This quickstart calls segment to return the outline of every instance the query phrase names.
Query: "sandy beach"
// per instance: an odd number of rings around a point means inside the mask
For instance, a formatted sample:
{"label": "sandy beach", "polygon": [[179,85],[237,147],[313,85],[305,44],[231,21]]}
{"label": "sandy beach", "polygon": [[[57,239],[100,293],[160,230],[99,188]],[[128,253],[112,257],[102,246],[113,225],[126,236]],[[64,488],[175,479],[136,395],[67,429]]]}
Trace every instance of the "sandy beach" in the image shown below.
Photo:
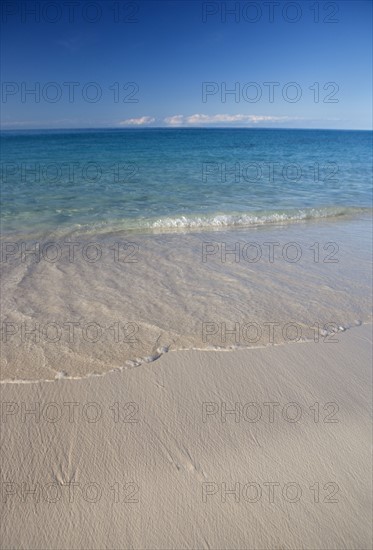
{"label": "sandy beach", "polygon": [[1,422],[2,472],[2,549],[67,549],[71,548],[196,549],[370,549],[371,538],[370,414],[371,410],[371,325],[362,325],[338,335],[338,343],[307,342],[247,350],[170,352],[154,362],[124,371],[74,380],[1,384],[2,417]]}

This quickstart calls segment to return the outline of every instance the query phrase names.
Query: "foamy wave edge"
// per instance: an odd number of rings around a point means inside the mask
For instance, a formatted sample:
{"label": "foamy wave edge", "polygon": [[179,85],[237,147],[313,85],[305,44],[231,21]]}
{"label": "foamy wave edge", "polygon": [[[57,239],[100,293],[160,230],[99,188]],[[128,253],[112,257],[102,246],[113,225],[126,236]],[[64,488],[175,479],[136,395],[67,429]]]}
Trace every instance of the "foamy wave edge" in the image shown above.
{"label": "foamy wave edge", "polygon": [[[148,233],[191,232],[196,231],[240,228],[311,221],[315,221],[323,219],[332,219],[351,218],[361,215],[373,215],[373,209],[368,207],[322,207],[318,208],[308,208],[279,211],[236,213],[218,213],[207,215],[198,215],[194,214],[169,216],[149,219],[149,218],[113,220],[91,224],[74,224],[68,227],[61,227],[50,230],[42,229],[36,230],[31,234],[27,232],[27,238],[55,238],[96,235],[97,236],[111,234],[119,232]],[[17,234],[0,234],[0,241],[9,239],[11,235],[13,241],[26,237],[24,231]]]}
{"label": "foamy wave edge", "polygon": [[301,209],[294,211],[287,211],[255,214],[255,213],[218,214],[211,216],[182,216],[161,218],[155,221],[149,222],[143,226],[149,229],[193,229],[204,228],[235,227],[243,227],[257,225],[262,225],[286,222],[291,222],[307,220],[315,220],[325,218],[339,217],[361,213],[365,213],[371,209],[357,208],[342,208]]}

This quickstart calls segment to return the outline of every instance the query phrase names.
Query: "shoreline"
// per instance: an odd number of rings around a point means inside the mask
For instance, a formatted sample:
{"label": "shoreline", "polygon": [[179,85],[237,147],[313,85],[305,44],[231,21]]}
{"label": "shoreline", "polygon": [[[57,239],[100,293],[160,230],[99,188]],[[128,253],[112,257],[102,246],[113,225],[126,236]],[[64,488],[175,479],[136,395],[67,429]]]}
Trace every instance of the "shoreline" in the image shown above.
{"label": "shoreline", "polygon": [[[32,384],[57,383],[62,380],[69,381],[81,381],[88,380],[92,378],[102,378],[114,373],[121,373],[133,369],[143,368],[147,365],[155,363],[167,354],[182,354],[192,352],[203,353],[233,353],[237,351],[246,351],[250,353],[253,350],[261,350],[271,348],[284,347],[288,345],[316,344],[320,342],[305,339],[300,341],[292,341],[254,346],[215,347],[197,348],[185,348],[165,350],[159,353],[158,357],[152,358],[144,358],[136,365],[128,365],[111,369],[101,373],[89,373],[83,377],[63,376],[57,376],[53,379],[0,379],[0,385],[15,384]],[[337,336],[346,332],[353,331],[363,326],[373,328],[373,320],[363,322],[359,322],[347,327],[340,327],[340,330],[324,335],[324,342],[331,337],[330,343],[337,343],[340,341],[334,340]]]}

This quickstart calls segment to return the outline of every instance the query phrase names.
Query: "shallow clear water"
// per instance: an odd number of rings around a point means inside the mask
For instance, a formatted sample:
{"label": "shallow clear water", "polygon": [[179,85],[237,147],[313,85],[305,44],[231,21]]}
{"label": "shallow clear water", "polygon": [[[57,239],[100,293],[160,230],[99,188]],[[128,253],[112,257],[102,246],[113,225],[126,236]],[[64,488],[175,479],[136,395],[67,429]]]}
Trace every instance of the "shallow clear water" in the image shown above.
{"label": "shallow clear water", "polygon": [[[372,228],[370,217],[350,220],[332,219],[214,231],[133,235],[129,238],[136,246],[133,263],[123,246],[115,255],[115,243],[125,243],[130,235],[125,233],[96,235],[94,241],[103,253],[91,262],[82,252],[86,244],[92,242],[91,236],[74,240],[77,245],[71,259],[64,239],[59,242],[62,254],[56,258],[53,247],[43,255],[12,253],[2,264],[2,347],[0,372],[2,379],[53,379],[62,375],[82,377],[115,369],[130,368],[154,360],[168,350],[193,349],[229,349],[284,344],[299,336],[299,341],[309,340],[320,346],[335,345],[338,336],[325,340],[323,333],[332,330],[348,329],[371,320],[372,266],[371,234]],[[272,258],[269,253],[269,243],[277,243]],[[295,246],[300,253],[294,262]],[[274,328],[273,339],[269,339],[272,324]],[[26,249],[35,249],[30,242]]]}
{"label": "shallow clear water", "polygon": [[372,178],[372,132],[354,131],[228,129],[138,129],[134,130],[41,131],[3,132],[1,138],[2,161],[1,165],[3,233],[58,232],[65,234],[74,230],[100,232],[121,229],[155,229],[242,226],[294,219],[316,218],[353,213],[372,206],[371,182]]}

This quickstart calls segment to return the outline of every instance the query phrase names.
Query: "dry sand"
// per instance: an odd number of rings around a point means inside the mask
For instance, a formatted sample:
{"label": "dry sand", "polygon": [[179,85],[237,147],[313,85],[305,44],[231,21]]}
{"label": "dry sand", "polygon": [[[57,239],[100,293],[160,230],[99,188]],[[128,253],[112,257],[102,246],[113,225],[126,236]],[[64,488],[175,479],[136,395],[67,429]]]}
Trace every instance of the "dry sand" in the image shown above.
{"label": "dry sand", "polygon": [[[371,549],[371,438],[370,423],[371,401],[371,325],[364,325],[338,334],[338,343],[302,343],[246,350],[168,352],[157,361],[134,368],[78,380],[2,383],[1,390],[2,506],[3,510],[1,548],[12,549],[289,549]],[[25,411],[39,408],[40,418]],[[236,415],[228,413],[239,402]]]}

